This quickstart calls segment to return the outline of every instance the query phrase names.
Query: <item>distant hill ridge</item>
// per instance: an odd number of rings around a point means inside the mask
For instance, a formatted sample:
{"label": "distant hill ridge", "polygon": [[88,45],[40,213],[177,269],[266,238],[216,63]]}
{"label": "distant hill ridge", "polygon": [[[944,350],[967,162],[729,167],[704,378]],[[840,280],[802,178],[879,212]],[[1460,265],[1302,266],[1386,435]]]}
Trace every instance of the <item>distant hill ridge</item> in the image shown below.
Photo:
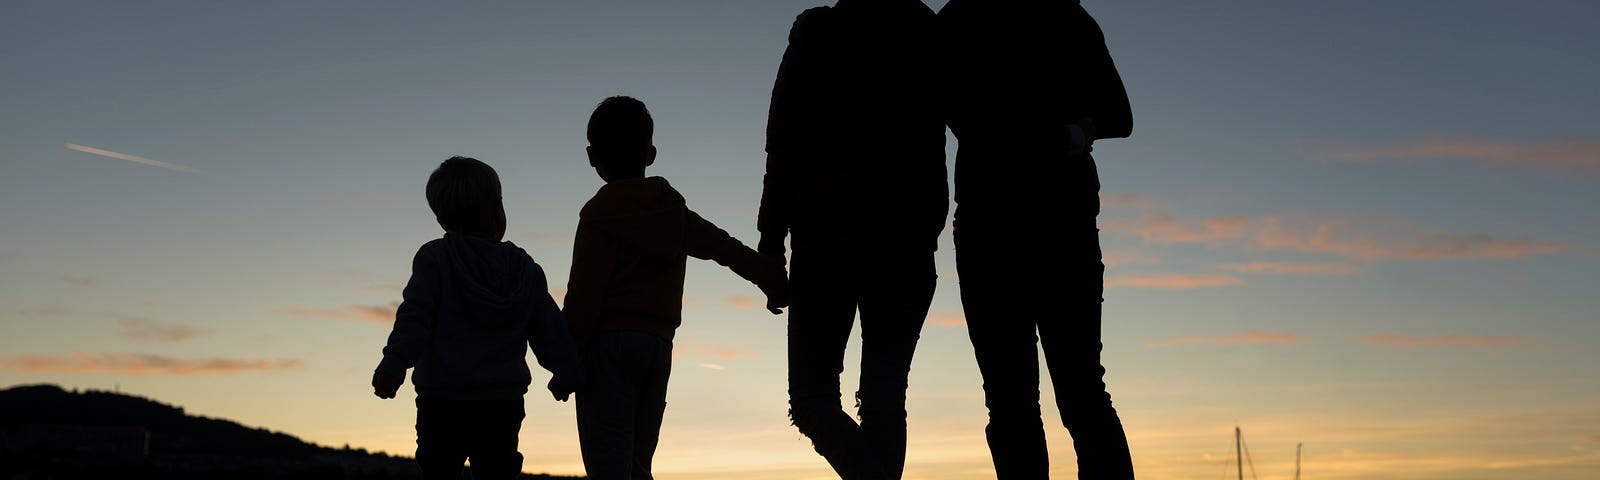
{"label": "distant hill ridge", "polygon": [[[0,478],[27,477],[79,477],[116,474],[118,478],[215,478],[225,474],[229,478],[348,478],[381,479],[420,478],[413,459],[368,452],[364,449],[332,448],[308,443],[289,434],[244,426],[229,420],[189,415],[181,408],[140,397],[104,391],[70,392],[54,385],[26,385],[0,390],[0,474]],[[523,474],[524,479],[577,478]]]}

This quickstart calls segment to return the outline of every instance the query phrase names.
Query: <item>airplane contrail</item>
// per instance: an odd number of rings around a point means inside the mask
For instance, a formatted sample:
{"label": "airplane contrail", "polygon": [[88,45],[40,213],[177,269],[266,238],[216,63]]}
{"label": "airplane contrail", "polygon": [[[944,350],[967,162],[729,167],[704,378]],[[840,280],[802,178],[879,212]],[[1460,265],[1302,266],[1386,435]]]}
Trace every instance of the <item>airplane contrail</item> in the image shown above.
{"label": "airplane contrail", "polygon": [[117,159],[129,161],[156,167],[188,173],[199,174],[203,171],[190,167],[116,152],[100,149],[69,143],[66,143],[66,148],[72,150]]}

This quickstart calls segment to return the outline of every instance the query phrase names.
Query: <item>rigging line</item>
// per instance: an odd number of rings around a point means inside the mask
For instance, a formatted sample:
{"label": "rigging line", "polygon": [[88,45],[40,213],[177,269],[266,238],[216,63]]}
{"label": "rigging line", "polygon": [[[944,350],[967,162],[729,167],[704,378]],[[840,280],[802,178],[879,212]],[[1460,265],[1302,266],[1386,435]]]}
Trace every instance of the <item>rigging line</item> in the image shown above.
{"label": "rigging line", "polygon": [[[1232,461],[1233,457],[1225,454],[1223,457],[1223,469],[1218,478],[1221,480],[1226,478],[1231,466],[1233,465]],[[1223,451],[1231,450],[1232,444],[1234,442],[1230,442],[1229,446]]]}
{"label": "rigging line", "polygon": [[1243,452],[1245,460],[1250,467],[1250,470],[1252,474],[1252,479],[1259,480],[1257,476],[1256,470],[1253,465],[1253,458],[1249,454],[1248,443],[1242,440],[1242,434],[1241,436],[1241,443],[1242,443],[1244,452]]}

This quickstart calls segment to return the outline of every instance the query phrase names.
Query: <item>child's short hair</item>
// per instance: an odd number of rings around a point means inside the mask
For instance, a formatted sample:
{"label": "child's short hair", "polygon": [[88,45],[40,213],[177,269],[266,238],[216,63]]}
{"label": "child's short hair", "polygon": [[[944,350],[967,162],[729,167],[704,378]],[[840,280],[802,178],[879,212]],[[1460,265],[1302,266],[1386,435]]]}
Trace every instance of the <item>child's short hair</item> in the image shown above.
{"label": "child's short hair", "polygon": [[587,135],[590,145],[605,148],[644,148],[652,145],[653,127],[653,120],[645,104],[634,98],[626,96],[612,96],[599,103],[591,115],[587,128]]}
{"label": "child's short hair", "polygon": [[440,226],[448,231],[487,236],[504,227],[498,225],[501,206],[501,185],[496,172],[492,167],[474,158],[454,156],[442,162],[432,173],[426,185],[426,196],[428,204]]}

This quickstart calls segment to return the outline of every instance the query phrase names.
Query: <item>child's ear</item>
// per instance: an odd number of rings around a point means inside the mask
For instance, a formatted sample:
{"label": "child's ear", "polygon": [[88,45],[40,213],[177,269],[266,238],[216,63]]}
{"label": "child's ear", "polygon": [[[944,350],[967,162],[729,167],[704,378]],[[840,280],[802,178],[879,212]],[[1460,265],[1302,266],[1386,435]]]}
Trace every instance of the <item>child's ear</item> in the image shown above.
{"label": "child's ear", "polygon": [[589,146],[585,148],[587,157],[589,161],[589,165],[592,167],[598,167],[596,158],[595,157],[595,153],[593,150],[593,146]]}
{"label": "child's ear", "polygon": [[647,167],[652,165],[656,158],[657,154],[657,150],[655,146],[651,145],[646,150],[647,154],[643,165]]}

